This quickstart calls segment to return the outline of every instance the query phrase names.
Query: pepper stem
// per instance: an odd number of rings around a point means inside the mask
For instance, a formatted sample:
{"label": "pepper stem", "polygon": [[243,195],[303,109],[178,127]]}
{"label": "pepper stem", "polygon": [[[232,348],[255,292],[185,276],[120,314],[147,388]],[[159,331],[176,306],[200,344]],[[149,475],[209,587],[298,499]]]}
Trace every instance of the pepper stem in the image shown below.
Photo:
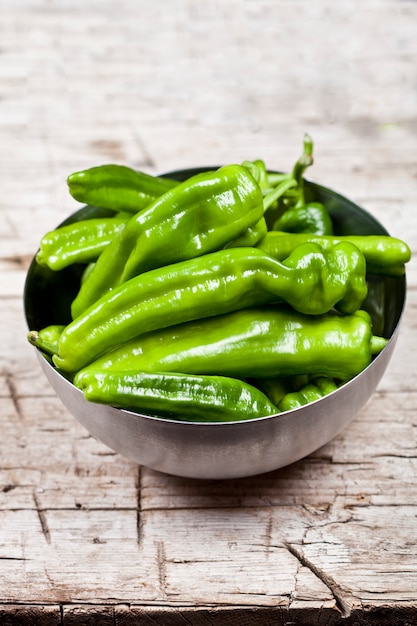
{"label": "pepper stem", "polygon": [[314,144],[310,135],[306,133],[304,136],[303,145],[303,152],[302,154],[293,167],[292,176],[298,184],[298,205],[302,207],[305,203],[303,177],[305,170],[314,163],[313,154],[313,148]]}
{"label": "pepper stem", "polygon": [[265,196],[263,201],[264,207],[264,213],[283,195],[291,188],[297,186],[297,182],[292,178],[283,181],[269,193]]}
{"label": "pepper stem", "polygon": [[267,179],[270,187],[275,187],[280,183],[291,178],[293,176],[289,173],[276,173],[268,172],[267,175]]}

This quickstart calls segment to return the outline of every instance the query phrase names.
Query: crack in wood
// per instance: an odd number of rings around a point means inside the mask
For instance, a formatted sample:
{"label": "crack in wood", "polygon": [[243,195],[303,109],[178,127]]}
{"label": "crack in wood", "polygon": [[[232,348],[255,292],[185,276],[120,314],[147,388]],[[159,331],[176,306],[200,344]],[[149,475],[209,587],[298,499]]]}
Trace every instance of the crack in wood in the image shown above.
{"label": "crack in wood", "polygon": [[45,513],[45,510],[41,508],[39,501],[35,492],[32,493],[33,499],[38,516],[43,534],[47,543],[50,544],[51,542],[50,532]]}
{"label": "crack in wood", "polygon": [[293,545],[287,542],[283,544],[290,553],[298,560],[300,564],[307,568],[319,579],[326,585],[335,599],[336,605],[340,612],[342,617],[349,617],[352,609],[351,603],[346,598],[346,594],[340,585],[328,574],[322,570],[307,558],[304,553]]}
{"label": "crack in wood", "polygon": [[140,547],[142,543],[142,514],[141,479],[141,467],[139,464],[136,479],[136,521],[137,541],[137,545]]}
{"label": "crack in wood", "polygon": [[44,566],[44,570],[45,576],[48,581],[53,589],[55,583],[46,566]]}
{"label": "crack in wood", "polygon": [[159,541],[157,544],[157,557],[158,575],[161,594],[162,598],[166,598],[167,594],[166,593],[166,559],[165,546],[164,541]]}
{"label": "crack in wood", "polygon": [[17,414],[20,419],[23,419],[23,414],[20,405],[19,398],[15,384],[11,375],[6,375],[5,380],[7,389],[8,389],[13,405]]}
{"label": "crack in wood", "polygon": [[4,485],[1,490],[3,493],[7,493],[10,491],[11,491],[17,487],[17,485],[9,483],[5,485]]}
{"label": "crack in wood", "polygon": [[273,515],[271,514],[267,522],[265,532],[265,549],[266,557],[269,558],[271,551],[272,545],[272,541],[273,519]]}

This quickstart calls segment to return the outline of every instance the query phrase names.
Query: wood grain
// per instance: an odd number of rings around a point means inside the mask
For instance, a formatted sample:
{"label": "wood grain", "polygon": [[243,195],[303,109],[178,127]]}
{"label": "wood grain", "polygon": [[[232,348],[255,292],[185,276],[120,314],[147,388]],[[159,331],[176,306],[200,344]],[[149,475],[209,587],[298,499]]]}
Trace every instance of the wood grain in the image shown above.
{"label": "wood grain", "polygon": [[[417,136],[415,64],[417,52],[417,4],[409,0],[372,2],[233,0],[227,3],[181,0],[141,1],[0,0],[0,421],[0,624],[115,625],[310,625],[412,624],[417,622],[417,459],[416,423],[417,276],[416,254]],[[31,347],[27,344],[22,299],[26,272],[42,235],[79,206],[68,195],[65,176],[76,170],[106,162],[123,163],[153,173],[193,166],[263,158],[271,168],[287,169],[298,155],[305,130],[315,139],[316,161],[308,177],[344,193],[377,217],[393,235],[406,239],[415,254],[407,269],[407,301],[396,351],[375,395],[341,435],[304,460],[267,475],[232,481],[200,481],[167,476],[129,462],[90,436],[66,411],[42,375]]]}

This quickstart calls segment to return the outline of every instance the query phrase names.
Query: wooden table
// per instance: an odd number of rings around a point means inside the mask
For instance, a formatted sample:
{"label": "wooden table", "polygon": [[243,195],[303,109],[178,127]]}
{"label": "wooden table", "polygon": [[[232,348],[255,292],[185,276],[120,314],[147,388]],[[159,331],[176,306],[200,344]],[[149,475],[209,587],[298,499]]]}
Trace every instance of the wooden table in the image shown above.
{"label": "wooden table", "polygon": [[68,195],[65,180],[72,171],[106,162],[123,163],[153,173],[184,167],[263,158],[272,169],[288,169],[300,152],[303,133],[308,130],[315,142],[316,162],[308,176],[355,199],[416,252],[417,232],[417,82],[417,3],[409,1],[364,2],[236,0],[225,2],[102,0],[0,0],[0,306],[0,624],[223,625],[416,624],[417,620],[417,526],[416,259],[407,266],[408,299],[396,352],[376,393],[344,433],[306,459],[267,475],[232,481],[196,481],[164,475],[129,462],[94,439],[67,413],[41,373],[32,348],[28,345],[21,301],[25,274],[42,234],[56,225],[78,206]]}

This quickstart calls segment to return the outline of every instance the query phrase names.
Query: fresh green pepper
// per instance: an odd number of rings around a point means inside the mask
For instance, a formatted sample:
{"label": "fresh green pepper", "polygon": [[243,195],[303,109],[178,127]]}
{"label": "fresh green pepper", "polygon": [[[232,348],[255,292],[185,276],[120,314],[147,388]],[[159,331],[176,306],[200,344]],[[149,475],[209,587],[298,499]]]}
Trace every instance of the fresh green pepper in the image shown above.
{"label": "fresh green pepper", "polygon": [[96,218],[83,220],[60,227],[47,233],[42,237],[39,250],[36,256],[36,261],[41,265],[47,266],[54,271],[58,271],[74,263],[88,263],[97,259],[101,253],[119,232],[123,229],[128,218],[124,217]]}
{"label": "fresh green pepper", "polygon": [[245,420],[275,414],[279,411],[263,393],[251,385],[235,378],[216,376],[187,375],[179,373],[161,372],[113,372],[105,370],[102,371],[85,371],[75,375],[74,384],[82,390],[86,399],[91,402],[102,403],[151,415],[190,421],[222,422]]}
{"label": "fresh green pepper", "polygon": [[289,393],[288,388],[288,379],[285,377],[277,377],[268,377],[257,379],[249,379],[248,382],[257,388],[268,397],[271,402],[278,408],[279,403],[286,394]]}
{"label": "fresh green pepper", "polygon": [[268,230],[265,218],[262,218],[259,222],[248,228],[243,234],[226,244],[225,248],[244,247],[249,247],[254,246],[262,240],[267,234]]}
{"label": "fresh green pepper", "polygon": [[58,348],[58,340],[66,326],[55,324],[44,328],[38,331],[34,330],[29,331],[27,338],[30,343],[46,354],[51,356],[57,352]]}
{"label": "fresh green pepper", "polygon": [[131,218],[123,229],[106,248],[98,259],[94,268],[82,285],[72,305],[73,318],[77,317],[105,293],[140,273],[220,249],[261,220],[264,212],[262,191],[247,169],[239,165],[228,165],[217,170],[196,175],[166,193],[146,209]]}
{"label": "fresh green pepper", "polygon": [[86,265],[86,266],[84,270],[81,275],[80,282],[81,284],[85,281],[89,274],[92,270],[95,264],[95,262],[93,261]]}
{"label": "fresh green pepper", "polygon": [[389,276],[402,276],[405,271],[405,264],[411,259],[411,250],[405,242],[396,238],[384,235],[354,235],[332,236],[321,236],[304,233],[287,233],[279,231],[271,231],[255,246],[278,260],[282,260],[288,257],[293,249],[306,242],[313,242],[325,249],[343,241],[352,243],[362,252],[366,260],[368,274],[381,274]]}
{"label": "fresh green pepper", "polygon": [[323,204],[316,202],[311,202],[304,205],[286,210],[273,224],[272,230],[283,231],[293,233],[310,233],[318,235],[333,235],[333,225],[332,220],[327,210]]}
{"label": "fresh green pepper", "polygon": [[269,189],[270,185],[268,174],[264,160],[259,159],[254,161],[246,161],[242,162],[242,166],[246,167],[251,173],[259,185],[262,190]]}
{"label": "fresh green pepper", "polygon": [[178,185],[177,181],[161,177],[156,177],[130,168],[122,165],[110,164],[106,164],[73,173],[67,177],[68,188],[72,197],[78,201],[87,204],[115,211],[126,211],[132,214],[141,211],[169,190]]}
{"label": "fresh green pepper", "polygon": [[305,373],[293,376],[279,377],[274,376],[257,379],[248,379],[248,381],[263,392],[277,407],[285,395],[298,391],[310,382],[313,377]]}
{"label": "fresh green pepper", "polygon": [[140,334],[159,328],[252,306],[276,302],[286,302],[296,309],[308,314],[318,315],[336,306],[343,312],[352,313],[360,307],[367,293],[364,257],[354,245],[346,243],[334,247],[325,253],[315,244],[300,245],[282,264],[255,248],[237,248],[220,251],[150,271],[133,278],[102,297],[89,309],[69,324],[60,337],[58,351],[53,362],[64,371],[75,371],[102,353]]}
{"label": "fresh green pepper", "polygon": [[[279,200],[290,190],[297,184],[288,174],[275,180],[271,187],[269,176],[264,161],[257,160],[252,162],[246,161],[241,164],[246,167],[251,173],[261,188],[263,194],[264,214],[272,207],[276,206]],[[238,237],[229,242],[225,247],[231,247],[254,246],[268,233],[268,226],[265,217],[262,217],[260,221],[250,227]]]}
{"label": "fresh green pepper", "polygon": [[370,316],[363,311],[350,315],[342,315],[330,312],[321,316],[304,315],[284,306],[253,308],[186,323],[151,332],[125,343],[104,355],[86,367],[84,371],[90,371],[106,369],[113,371],[168,371],[190,374],[219,375],[240,378],[254,378],[292,376],[302,374],[322,375],[347,381],[362,371],[371,361],[373,354],[378,354],[385,346],[388,340],[372,335]]}
{"label": "fresh green pepper", "polygon": [[338,386],[334,379],[323,376],[315,378],[303,386],[297,391],[288,392],[281,398],[278,404],[279,411],[286,411],[298,408],[312,402],[320,399],[332,392],[336,390]]}

